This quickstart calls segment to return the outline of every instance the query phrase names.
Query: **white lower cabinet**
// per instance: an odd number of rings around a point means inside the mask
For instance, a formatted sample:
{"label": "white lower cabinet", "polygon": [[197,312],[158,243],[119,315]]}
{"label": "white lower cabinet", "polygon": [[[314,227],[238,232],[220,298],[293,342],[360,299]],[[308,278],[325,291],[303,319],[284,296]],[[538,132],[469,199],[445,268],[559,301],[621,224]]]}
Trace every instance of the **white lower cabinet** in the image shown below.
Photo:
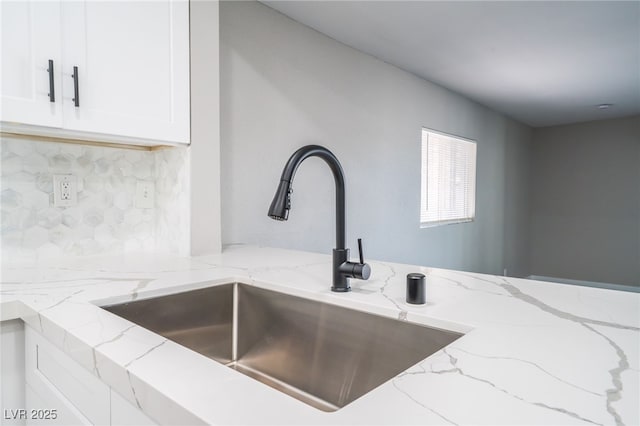
{"label": "white lower cabinet", "polygon": [[122,397],[116,391],[111,390],[111,425],[130,426],[145,426],[156,425],[156,423],[134,406]]}
{"label": "white lower cabinet", "polygon": [[25,423],[23,413],[25,402],[25,385],[24,324],[22,320],[14,320],[0,321],[0,412],[2,416],[0,419],[0,424],[4,426],[23,426]]}
{"label": "white lower cabinet", "polygon": [[27,425],[150,425],[156,424],[142,412],[116,393],[107,385],[53,345],[37,332],[27,326],[25,332],[25,376],[26,380],[25,401]]}
{"label": "white lower cabinet", "polygon": [[26,420],[26,425],[90,425],[93,424],[67,399],[53,385],[45,379],[34,386],[29,383],[26,384],[25,403],[26,412],[24,416]]}

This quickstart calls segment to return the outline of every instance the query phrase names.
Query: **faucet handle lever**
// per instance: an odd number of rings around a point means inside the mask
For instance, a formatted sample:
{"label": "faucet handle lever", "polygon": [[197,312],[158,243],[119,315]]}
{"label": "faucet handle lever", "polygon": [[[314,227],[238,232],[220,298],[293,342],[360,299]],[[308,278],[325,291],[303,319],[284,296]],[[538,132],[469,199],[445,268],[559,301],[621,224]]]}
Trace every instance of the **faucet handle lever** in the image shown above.
{"label": "faucet handle lever", "polygon": [[360,238],[358,238],[358,242],[359,258],[360,264],[364,264],[363,250],[362,247],[362,239]]}

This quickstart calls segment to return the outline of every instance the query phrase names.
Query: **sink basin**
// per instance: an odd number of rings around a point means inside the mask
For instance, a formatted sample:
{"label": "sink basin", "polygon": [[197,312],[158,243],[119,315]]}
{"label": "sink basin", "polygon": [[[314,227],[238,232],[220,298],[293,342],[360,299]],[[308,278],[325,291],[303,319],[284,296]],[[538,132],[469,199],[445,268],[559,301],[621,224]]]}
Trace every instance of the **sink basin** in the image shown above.
{"label": "sink basin", "polygon": [[460,337],[459,333],[413,324],[243,284],[232,283],[175,294],[103,307],[107,310],[189,348],[323,411],[336,411],[412,366]]}

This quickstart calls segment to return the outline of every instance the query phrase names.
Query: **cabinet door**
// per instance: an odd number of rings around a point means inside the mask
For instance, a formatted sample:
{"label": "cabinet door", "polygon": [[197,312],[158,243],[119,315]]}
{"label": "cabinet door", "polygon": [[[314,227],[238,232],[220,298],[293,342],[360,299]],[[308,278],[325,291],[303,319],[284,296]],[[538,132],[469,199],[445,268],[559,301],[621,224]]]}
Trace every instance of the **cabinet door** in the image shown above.
{"label": "cabinet door", "polygon": [[[53,127],[62,127],[61,76],[60,4],[56,2],[30,1],[1,1],[0,5],[1,25],[1,95],[0,121],[13,122]],[[49,60],[52,60],[54,96],[50,98]]]}
{"label": "cabinet door", "polygon": [[[66,129],[153,139],[172,142],[189,143],[189,60],[188,1],[153,1],[106,2],[84,1],[62,3],[63,26],[62,30],[65,89],[64,125]],[[78,70],[78,102],[71,102],[75,95],[72,73],[74,65]]]}
{"label": "cabinet door", "polygon": [[63,426],[86,425],[93,424],[85,417],[45,378],[41,376],[37,376],[38,383],[34,385],[26,383],[25,399],[26,403],[25,406],[26,412],[24,416],[26,420],[24,424],[27,426],[45,426],[58,425]]}
{"label": "cabinet door", "polygon": [[111,424],[121,426],[151,426],[158,425],[140,410],[132,405],[111,388]]}
{"label": "cabinet door", "polygon": [[25,353],[26,403],[28,424],[83,424],[106,425],[110,424],[110,388],[31,328],[27,326],[25,330]]}

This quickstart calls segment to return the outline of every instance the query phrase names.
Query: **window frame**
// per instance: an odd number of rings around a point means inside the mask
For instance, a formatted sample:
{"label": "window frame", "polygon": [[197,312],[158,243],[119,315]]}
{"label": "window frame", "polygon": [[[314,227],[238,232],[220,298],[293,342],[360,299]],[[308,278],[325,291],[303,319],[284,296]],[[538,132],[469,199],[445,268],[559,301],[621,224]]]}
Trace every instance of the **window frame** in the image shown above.
{"label": "window frame", "polygon": [[[419,221],[420,228],[430,228],[439,226],[463,223],[467,223],[475,221],[476,215],[477,179],[477,156],[478,144],[476,140],[436,130],[423,126],[421,129],[420,147],[421,175]],[[428,164],[424,165],[428,160],[428,139],[425,143],[425,133],[456,140],[460,142],[469,143],[473,143],[473,173],[470,178],[471,180],[470,185],[465,184],[471,192],[471,203],[470,214],[462,214],[461,216],[449,219],[441,219],[422,221],[427,211],[425,205],[429,203],[428,196],[428,183],[429,177]]]}

